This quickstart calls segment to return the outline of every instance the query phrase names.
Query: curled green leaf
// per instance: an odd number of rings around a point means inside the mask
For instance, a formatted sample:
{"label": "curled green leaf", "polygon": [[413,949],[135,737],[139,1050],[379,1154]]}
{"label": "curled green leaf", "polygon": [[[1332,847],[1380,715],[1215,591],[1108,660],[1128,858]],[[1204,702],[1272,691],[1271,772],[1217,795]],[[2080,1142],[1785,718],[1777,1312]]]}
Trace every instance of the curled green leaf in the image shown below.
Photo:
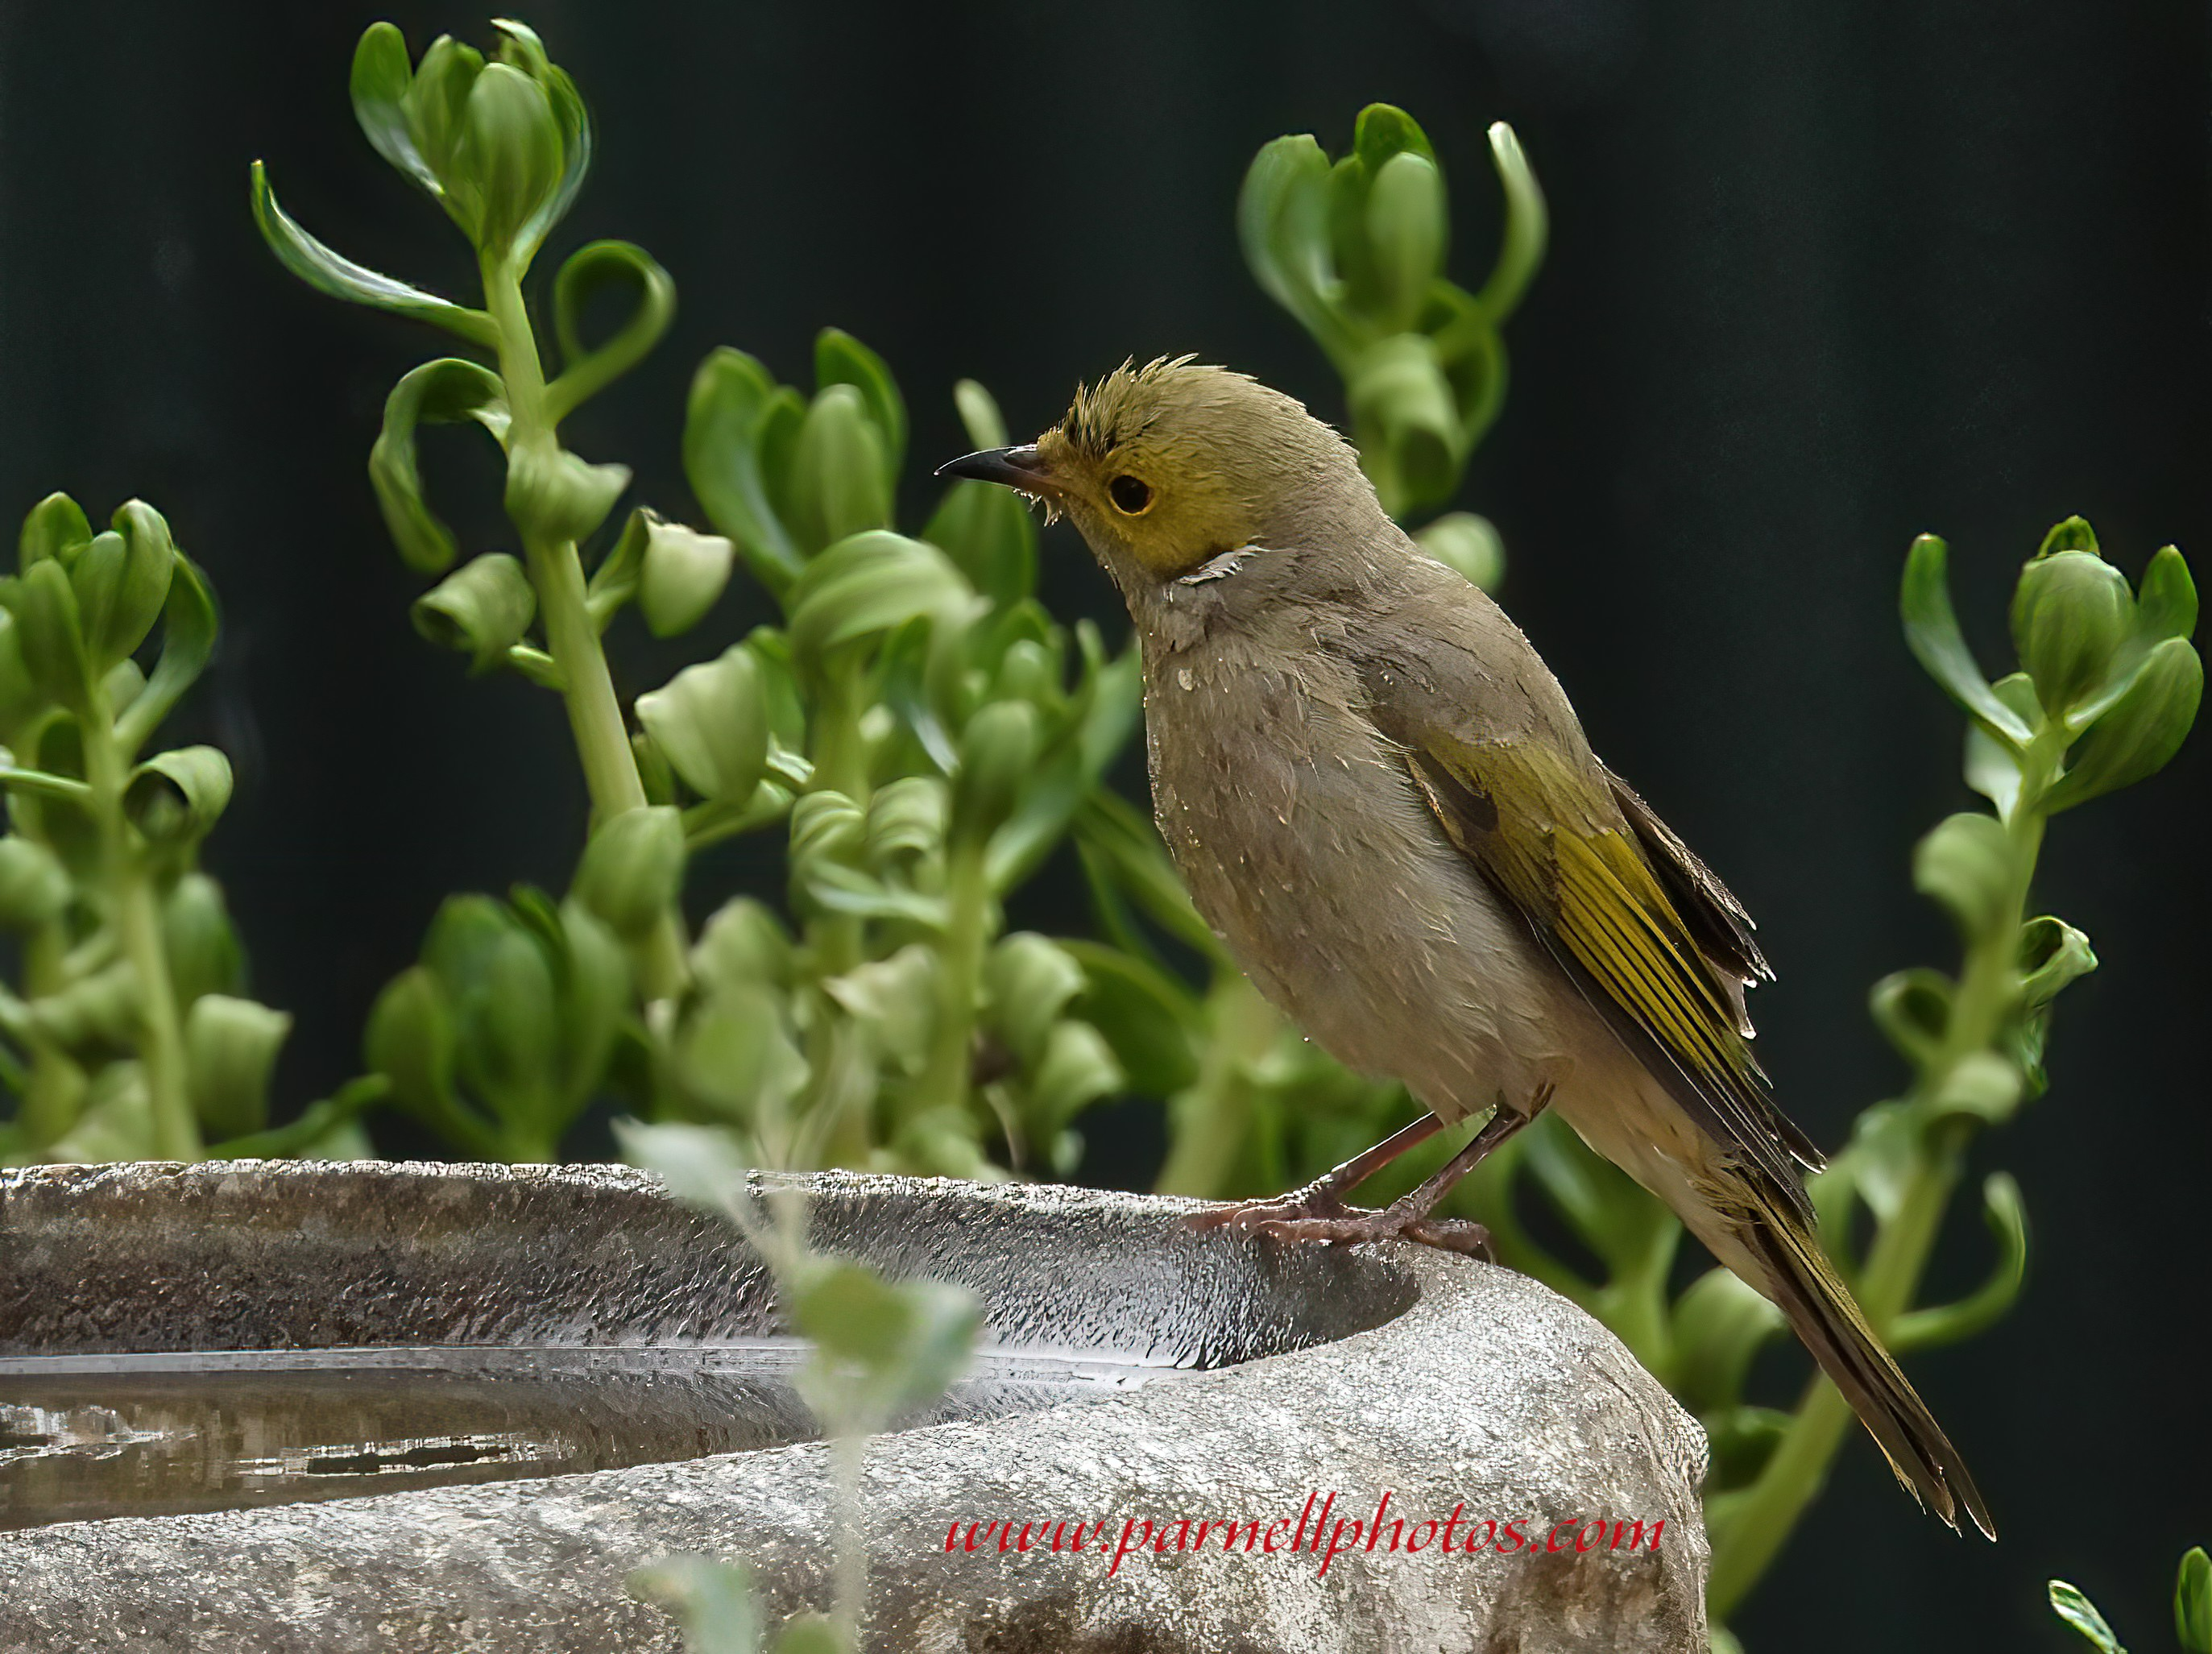
{"label": "curled green leaf", "polygon": [[19,569],[26,570],[40,559],[60,556],[89,543],[94,534],[84,510],[68,495],[57,491],[43,499],[26,515],[19,538]]}
{"label": "curled green leaf", "polygon": [[[556,426],[577,407],[637,365],[661,338],[674,319],[675,288],[668,273],[641,248],[623,240],[599,240],[579,248],[562,265],[554,283],[556,328],[566,368],[546,390],[547,416]],[[594,348],[584,344],[580,329],[583,309],[598,294],[617,289],[629,289],[635,296],[628,315],[610,337]]]}
{"label": "curled green leaf", "polygon": [[410,617],[417,632],[435,645],[470,654],[472,670],[480,673],[508,660],[511,649],[521,642],[536,613],[536,595],[519,560],[506,553],[489,553],[471,560],[411,605]]}
{"label": "curled green leaf", "polygon": [[1888,1344],[1894,1353],[1938,1347],[1970,1338],[2001,1320],[2013,1307],[2023,1288],[2027,1257],[2027,1232],[2024,1202],[2017,1183],[2006,1173],[1995,1173],[1985,1181],[1983,1190],[1984,1220],[1998,1248],[1998,1259],[1985,1282],[1967,1297],[1946,1305],[1919,1308],[1898,1317],[1889,1328]]}
{"label": "curled green leaf", "polygon": [[401,378],[387,398],[380,432],[370,452],[369,475],[386,525],[404,562],[421,574],[441,574],[451,565],[458,550],[452,532],[429,508],[423,496],[416,453],[416,432],[419,425],[475,420],[503,443],[509,423],[504,386],[499,376],[477,364],[458,358],[443,358],[422,365]]}
{"label": "curled green leaf", "polygon": [[126,815],[149,840],[166,842],[191,842],[204,836],[229,803],[234,784],[231,767],[226,756],[213,746],[196,745],[159,753],[137,767],[125,786],[123,802]]}

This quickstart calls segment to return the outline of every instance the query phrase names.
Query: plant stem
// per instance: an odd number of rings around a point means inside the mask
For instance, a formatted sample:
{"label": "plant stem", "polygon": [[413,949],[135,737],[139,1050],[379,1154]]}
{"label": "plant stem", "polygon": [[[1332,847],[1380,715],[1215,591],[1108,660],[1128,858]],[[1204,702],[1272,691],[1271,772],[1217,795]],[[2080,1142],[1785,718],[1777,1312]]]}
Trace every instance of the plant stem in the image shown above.
{"label": "plant stem", "polygon": [[947,872],[948,924],[939,957],[939,1011],[928,1054],[916,1092],[915,1113],[933,1107],[964,1109],[968,1102],[973,1067],[972,1053],[990,903],[983,847],[975,843],[955,848]]}
{"label": "plant stem", "polygon": [[[2057,775],[2065,746],[2062,732],[2039,734],[2022,759],[2021,792],[2003,822],[2011,864],[2009,890],[1996,921],[1968,947],[1943,1044],[1916,1083],[1909,1102],[1921,1107],[1937,1097],[1960,1061],[1994,1045],[2017,999],[2019,939],[2046,820],[2041,801]],[[1853,1415],[1828,1379],[1816,1375],[1787,1431],[1755,1482],[1733,1499],[1712,1536],[1713,1560],[1707,1592],[1709,1614],[1718,1621],[1733,1613],[1771,1564],[1818,1493]],[[1857,1294],[1870,1324],[1880,1335],[1911,1307],[1960,1177],[1972,1124],[1954,1116],[1926,1126],[1899,1204],[1880,1226]]]}
{"label": "plant stem", "polygon": [[102,875],[112,925],[134,975],[140,999],[140,1063],[149,1102],[155,1158],[188,1161],[201,1158],[203,1145],[189,1098],[181,1019],[167,964],[158,897],[139,838],[125,815],[123,800],[129,771],[112,731],[112,715],[104,685],[95,685],[81,725],[87,783],[101,842]]}
{"label": "plant stem", "polygon": [[[597,826],[647,802],[600,639],[588,607],[586,581],[574,540],[547,538],[526,520],[515,518],[550,653],[561,671],[563,696]],[[543,368],[516,273],[507,261],[485,257],[482,267],[487,307],[499,331],[499,362],[509,410],[508,453],[552,469],[561,451],[548,410]],[[641,952],[641,986],[647,1000],[672,997],[686,979],[685,944],[680,916],[672,911],[655,927]]]}

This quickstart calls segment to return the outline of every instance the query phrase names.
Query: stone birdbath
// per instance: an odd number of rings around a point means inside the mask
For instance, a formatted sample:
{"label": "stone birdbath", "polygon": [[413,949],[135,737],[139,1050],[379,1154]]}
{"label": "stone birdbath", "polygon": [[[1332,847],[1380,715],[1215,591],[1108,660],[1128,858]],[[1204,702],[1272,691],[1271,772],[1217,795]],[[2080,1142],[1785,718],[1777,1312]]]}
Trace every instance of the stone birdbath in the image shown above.
{"label": "stone birdbath", "polygon": [[[675,1622],[624,1591],[629,1571],[675,1553],[749,1560],[773,1615],[828,1602],[834,1553],[830,1457],[787,1384],[793,1359],[764,1267],[739,1237],[629,1168],[239,1162],[36,1167],[0,1179],[0,1635],[6,1649],[266,1651],[680,1650]],[[1186,1202],[1066,1188],[827,1174],[805,1178],[815,1246],[973,1288],[987,1306],[988,1341],[975,1374],[927,1416],[871,1444],[862,1484],[872,1651],[1377,1654],[1447,1650],[1704,1651],[1703,1434],[1608,1331],[1550,1290],[1502,1268],[1413,1248],[1319,1249],[1182,1227]]]}

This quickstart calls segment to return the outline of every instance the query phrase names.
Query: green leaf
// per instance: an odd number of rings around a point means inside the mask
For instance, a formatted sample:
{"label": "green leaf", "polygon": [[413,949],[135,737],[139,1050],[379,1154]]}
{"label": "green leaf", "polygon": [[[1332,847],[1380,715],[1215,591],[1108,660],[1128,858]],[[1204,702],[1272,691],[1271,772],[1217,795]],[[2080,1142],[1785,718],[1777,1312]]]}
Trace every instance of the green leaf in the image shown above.
{"label": "green leaf", "polygon": [[1260,149],[1244,179],[1237,206],[1238,234],[1248,267],[1263,290],[1300,323],[1341,370],[1361,341],[1336,309],[1340,289],[1329,243],[1328,218],[1330,167],[1324,154],[1310,134],[1280,137]]}
{"label": "green leaf", "polygon": [[438,197],[450,217],[474,240],[482,204],[476,184],[459,164],[459,150],[466,120],[469,94],[485,63],[481,52],[447,36],[440,36],[424,51],[402,103],[415,146],[439,181]]}
{"label": "green leaf", "polygon": [[963,379],[955,382],[954,401],[969,441],[976,451],[1008,446],[1007,427],[997,404],[986,387],[974,380]]}
{"label": "green leaf", "polygon": [[1041,1057],[1025,1078],[1028,1126],[1035,1139],[1053,1145],[1068,1120],[1096,1101],[1124,1091],[1127,1077],[1104,1035],[1086,1022],[1067,1019],[1053,1026]]}
{"label": "green leaf", "polygon": [[1915,889],[1945,906],[1968,939],[1983,935],[2005,919],[2007,904],[2012,898],[2014,853],[2003,826],[1992,817],[1978,812],[1962,812],[1946,818],[1920,841],[1913,854],[1912,874]]}
{"label": "green leaf", "polygon": [[40,695],[82,715],[88,715],[92,685],[95,678],[86,648],[75,590],[61,562],[47,558],[30,566],[17,582],[11,606],[22,659],[32,682]]}
{"label": "green leaf", "polygon": [[1012,814],[1037,757],[1038,734],[1035,710],[1024,702],[997,702],[984,707],[969,722],[960,740],[960,767],[953,780],[948,839],[951,846],[981,845]]}
{"label": "green leaf", "polygon": [[388,162],[435,198],[443,193],[440,181],[416,147],[404,104],[414,74],[403,33],[389,21],[372,24],[358,43],[351,70],[349,89],[356,120],[374,149]]}
{"label": "green leaf", "polygon": [[2101,556],[2100,545],[2093,528],[2083,517],[2074,515],[2062,520],[2047,532],[2035,555],[2039,559],[2069,551],[2084,552],[2093,556]]}
{"label": "green leaf", "polygon": [[[665,333],[675,315],[675,288],[668,273],[641,248],[623,240],[601,240],[587,244],[570,256],[555,278],[554,298],[556,332],[567,368],[547,389],[547,415],[556,425],[578,406],[638,364]],[[597,295],[615,287],[629,287],[636,296],[626,319],[604,344],[591,349],[583,344],[580,324],[584,307]]]}
{"label": "green leaf", "polygon": [[822,1614],[810,1612],[793,1616],[779,1628],[775,1645],[775,1654],[854,1654],[854,1643],[851,1633],[837,1621]]}
{"label": "green leaf", "polygon": [[1998,737],[2018,747],[2025,747],[2033,733],[2028,723],[1997,696],[1975,663],[1960,631],[1948,591],[1946,543],[1933,535],[1917,537],[1907,557],[1900,598],[1900,611],[1908,646],[1923,667],[1953,699]]}
{"label": "green leaf", "polygon": [[520,561],[507,553],[489,553],[471,560],[411,605],[410,617],[417,633],[437,646],[471,655],[471,670],[480,673],[507,661],[510,649],[523,640],[536,613],[536,595]]}
{"label": "green leaf", "polygon": [[1779,1310],[1725,1268],[1708,1270],[1675,1300],[1673,1312],[1674,1343],[1678,1364],[1673,1389],[1684,1405],[1701,1414],[1740,1403],[1750,1364],[1759,1350],[1787,1327]]}
{"label": "green leaf", "polygon": [[180,1004],[188,1006],[204,994],[237,994],[244,983],[244,953],[218,884],[206,874],[195,871],[180,876],[162,903],[163,944],[173,993]]}
{"label": "green leaf", "polygon": [[1387,103],[1378,102],[1364,106],[1355,121],[1353,152],[1371,173],[1378,173],[1388,162],[1401,154],[1408,154],[1433,164],[1437,159],[1431,144],[1417,122],[1405,110]]}
{"label": "green leaf", "polygon": [[504,445],[509,422],[503,381],[489,370],[459,358],[444,358],[423,364],[401,378],[386,399],[380,433],[370,452],[369,475],[385,523],[404,562],[422,574],[440,574],[450,566],[457,552],[453,536],[424,502],[416,453],[416,431],[419,425],[475,420]]}
{"label": "green leaf", "polygon": [[544,945],[520,925],[510,924],[487,948],[477,975],[460,997],[458,1007],[459,1071],[471,1087],[504,1122],[549,1148],[561,1122],[553,1110],[561,1019],[551,964]]}
{"label": "green leaf", "polygon": [[618,464],[594,465],[563,447],[544,448],[533,445],[510,451],[504,502],[508,515],[519,526],[548,540],[580,541],[602,524],[630,481],[630,468]]}
{"label": "green leaf", "polygon": [[2049,1601],[2055,1614],[2076,1630],[2102,1654],[2126,1654],[2125,1650],[2098,1610],[2078,1589],[2064,1582],[2052,1578],[2048,1584]]}
{"label": "green leaf", "polygon": [[2146,569],[2136,593],[2136,628],[2147,643],[2154,644],[2171,637],[2188,637],[2193,633],[2197,617],[2198,599],[2188,566],[2176,547],[2168,544],[2155,554]]}
{"label": "green leaf", "polygon": [[654,520],[649,523],[641,560],[638,587],[639,610],[655,636],[668,637],[686,632],[705,617],[727,586],[735,557],[735,545],[726,537],[701,534],[685,526]]}
{"label": "green leaf", "polygon": [[1972,1051],[1959,1060],[1942,1077],[1926,1100],[1926,1113],[1932,1122],[1952,1117],[1969,1119],[1985,1124],[2002,1124],[2014,1114],[2023,1096],[2023,1077],[2013,1061],[1994,1051]]}
{"label": "green leaf", "polygon": [[34,930],[60,916],[72,898],[73,888],[66,871],[51,850],[39,842],[12,833],[0,838],[0,929],[19,933]]}
{"label": "green leaf", "polygon": [[1965,780],[1972,789],[1992,802],[2001,820],[2010,820],[2019,800],[2022,775],[2016,751],[1991,737],[1980,724],[1970,721],[1966,726],[1962,767]]}
{"label": "green leaf", "polygon": [[67,494],[56,492],[44,498],[26,515],[19,538],[19,570],[26,571],[40,559],[58,557],[88,544],[94,535],[88,520],[81,507]]}
{"label": "green leaf", "polygon": [[253,215],[265,242],[285,268],[312,288],[336,298],[434,324],[487,350],[497,349],[497,326],[486,313],[460,306],[347,259],[307,234],[282,210],[268,183],[262,161],[254,161],[251,172],[251,201]]}
{"label": "green leaf", "polygon": [[966,479],[953,483],[922,531],[921,538],[942,550],[979,592],[1001,609],[1029,597],[1036,588],[1036,528],[1033,516],[1017,494],[996,484]]}
{"label": "green leaf", "polygon": [[194,1000],[185,1016],[184,1032],[188,1093],[194,1110],[212,1139],[233,1137],[262,1129],[267,1122],[269,1082],[278,1055],[293,1024],[291,1016],[251,1000],[210,993]]}
{"label": "green leaf", "polygon": [[422,1117],[435,1119],[456,1109],[453,1084],[458,1039],[446,988],[431,969],[419,964],[408,968],[386,986],[373,1006],[364,1031],[364,1064],[368,1069],[390,1079],[395,1100]]}
{"label": "green leaf", "polygon": [[1884,976],[1869,993],[1869,1009],[1879,1027],[1899,1053],[1917,1067],[1925,1067],[1936,1061],[1947,1032],[1954,994],[1953,983],[1940,973],[1925,968],[1917,968]]}
{"label": "green leaf", "polygon": [[2192,645],[2182,637],[2170,637],[2154,647],[2125,694],[2100,717],[2073,750],[2068,769],[2045,795],[2045,808],[2054,814],[2153,775],[2176,755],[2192,727],[2204,687],[2202,663]]}
{"label": "green leaf", "polygon": [[671,1557],[630,1572],[624,1584],[629,1595],[664,1608],[680,1617],[684,1627],[686,1654],[762,1654],[762,1622],[755,1602],[750,1571],[742,1563],[717,1562],[700,1556]]}
{"label": "green leaf", "polygon": [[859,533],[834,544],[812,560],[789,593],[791,649],[804,674],[819,673],[832,651],[882,635],[921,617],[936,627],[963,626],[980,607],[966,580],[941,551],[925,543],[880,530]]}
{"label": "green leaf", "polygon": [[817,335],[815,368],[817,390],[838,384],[851,386],[858,391],[882,440],[886,489],[893,491],[906,454],[908,424],[903,401],[887,365],[878,354],[843,331],[830,326]]}
{"label": "green leaf", "polygon": [[709,919],[690,955],[692,972],[709,989],[742,983],[763,984],[780,989],[790,987],[794,966],[793,945],[781,920],[760,901],[741,896],[725,904]]}
{"label": "green leaf", "polygon": [[524,70],[503,61],[486,64],[470,87],[463,127],[455,153],[457,167],[466,173],[480,204],[475,238],[479,248],[493,257],[513,259],[519,275],[532,253],[562,181],[566,165],[561,131],[544,89]]}
{"label": "green leaf", "polygon": [[[763,1117],[781,1112],[806,1084],[810,1070],[787,1025],[780,995],[757,982],[736,982],[720,985],[690,1009],[675,1036],[673,1073],[685,1097],[702,1110],[746,1127],[757,1127]],[[697,1198],[664,1164],[641,1161],[670,1178],[680,1195]]]}
{"label": "green leaf", "polygon": [[1412,151],[1394,155],[1374,171],[1366,201],[1364,217],[1369,262],[1376,280],[1382,325],[1397,329],[1412,328],[1421,315],[1432,283],[1441,277],[1448,235],[1447,208],[1442,177],[1433,161]]}
{"label": "green leaf", "polygon": [[499,52],[501,61],[526,72],[545,94],[562,142],[562,171],[557,187],[520,232],[519,243],[534,252],[552,228],[567,215],[585,179],[594,152],[595,140],[588,110],[570,76],[550,59],[537,33],[513,19],[494,19],[494,26],[503,35]]}
{"label": "green leaf", "polygon": [[161,655],[145,685],[116,719],[113,733],[125,756],[134,755],[204,672],[213,654],[218,631],[218,613],[213,593],[204,573],[181,552],[175,554],[162,617]]}
{"label": "green leaf", "polygon": [[1474,299],[1474,307],[1493,327],[1502,325],[1515,311],[1542,261],[1548,240],[1548,210],[1544,196],[1513,128],[1504,121],[1493,123],[1486,132],[1493,163],[1504,196],[1505,215],[1499,252],[1491,273]]}
{"label": "green leaf", "polygon": [[572,889],[572,896],[625,939],[635,940],[653,928],[677,900],[686,859],[680,812],[670,806],[645,806],[622,812],[597,829],[585,850]]}
{"label": "green leaf", "polygon": [[1067,939],[1059,944],[1082,968],[1085,984],[1072,1008],[1105,1037],[1127,1076],[1129,1089],[1143,1095],[1166,1098],[1196,1082],[1206,1028],[1196,997],[1182,982],[1145,960],[1101,942]]}
{"label": "green leaf", "polygon": [[684,440],[684,463],[687,478],[712,525],[733,539],[763,586],[781,598],[801,571],[803,561],[772,501],[772,487],[763,450],[766,430],[779,407],[797,415],[803,407],[795,392],[778,386],[759,361],[726,346],[714,351],[702,362],[690,386]]}
{"label": "green leaf", "polygon": [[562,903],[557,914],[556,998],[561,1019],[562,1072],[558,1081],[566,1114],[572,1117],[602,1086],[620,1025],[631,1003],[632,979],[628,958],[618,938],[598,919],[574,902]]}
{"label": "green leaf", "polygon": [[1211,960],[1226,962],[1219,941],[1193,907],[1182,881],[1150,821],[1120,795],[1102,790],[1085,800],[1075,818],[1079,848],[1088,867],[1095,863],[1098,876],[1133,898],[1146,915],[1177,940]]}
{"label": "green leaf", "polygon": [[160,753],[136,767],[124,791],[125,812],[148,839],[161,842],[196,842],[212,828],[230,800],[234,784],[231,767],[225,755],[213,746],[196,745]]}
{"label": "green leaf", "polygon": [[2212,1654],[2212,1560],[2203,1547],[2193,1548],[2183,1558],[2177,1575],[2174,1608],[2177,1637],[2185,1654]]}
{"label": "green leaf", "polygon": [[789,526],[799,548],[810,554],[850,535],[890,526],[893,499],[884,436],[862,392],[850,385],[833,384],[818,392],[799,428],[785,487]]}
{"label": "green leaf", "polygon": [[702,798],[742,801],[750,798],[762,777],[768,755],[768,716],[757,659],[743,644],[732,647],[715,660],[686,668],[657,691],[638,697],[637,717],[679,776]]}
{"label": "green leaf", "polygon": [[1502,582],[1504,568],[1504,548],[1497,529],[1487,519],[1472,513],[1458,512],[1441,516],[1415,532],[1413,539],[1428,556],[1455,570],[1473,584],[1493,594]]}
{"label": "green leaf", "polygon": [[[933,1280],[888,1283],[865,1265],[838,1260],[813,1260],[804,1268],[790,1293],[791,1311],[801,1333],[814,1341],[822,1357],[814,1383],[802,1383],[802,1392],[820,1415],[822,1400],[834,1395],[849,1405],[835,1408],[823,1422],[833,1430],[860,1421],[889,1421],[936,1397],[966,1369],[983,1321],[979,1300],[968,1289]],[[854,1369],[845,1383],[836,1383],[839,1366]]]}
{"label": "green leaf", "polygon": [[739,1211],[748,1189],[751,1170],[732,1134],[725,1129],[688,1124],[647,1124],[627,1118],[614,1122],[614,1136],[628,1162],[663,1178],[677,1199],[715,1214],[726,1216]]}
{"label": "green leaf", "polygon": [[1035,1069],[1043,1059],[1046,1045],[1066,1006],[1086,986],[1083,968],[1067,949],[1036,933],[1018,932],[1000,939],[984,963],[983,981],[988,1021],[1025,1069]]}
{"label": "green leaf", "polygon": [[2029,672],[2043,708],[2053,717],[2062,716],[2092,695],[2107,675],[2135,623],[2134,602],[2123,575],[2091,550],[2042,554],[2022,569],[2010,610],[2011,629],[2021,664]]}

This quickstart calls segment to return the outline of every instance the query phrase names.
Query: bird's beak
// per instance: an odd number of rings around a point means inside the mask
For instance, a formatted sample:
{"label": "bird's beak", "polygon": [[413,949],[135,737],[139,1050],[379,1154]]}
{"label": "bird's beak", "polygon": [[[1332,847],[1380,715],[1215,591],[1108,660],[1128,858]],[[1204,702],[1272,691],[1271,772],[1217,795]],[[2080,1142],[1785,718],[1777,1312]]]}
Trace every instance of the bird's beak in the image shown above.
{"label": "bird's beak", "polygon": [[1020,446],[980,451],[956,459],[938,468],[936,476],[978,480],[1001,484],[1036,496],[1056,496],[1063,491],[1033,443]]}

